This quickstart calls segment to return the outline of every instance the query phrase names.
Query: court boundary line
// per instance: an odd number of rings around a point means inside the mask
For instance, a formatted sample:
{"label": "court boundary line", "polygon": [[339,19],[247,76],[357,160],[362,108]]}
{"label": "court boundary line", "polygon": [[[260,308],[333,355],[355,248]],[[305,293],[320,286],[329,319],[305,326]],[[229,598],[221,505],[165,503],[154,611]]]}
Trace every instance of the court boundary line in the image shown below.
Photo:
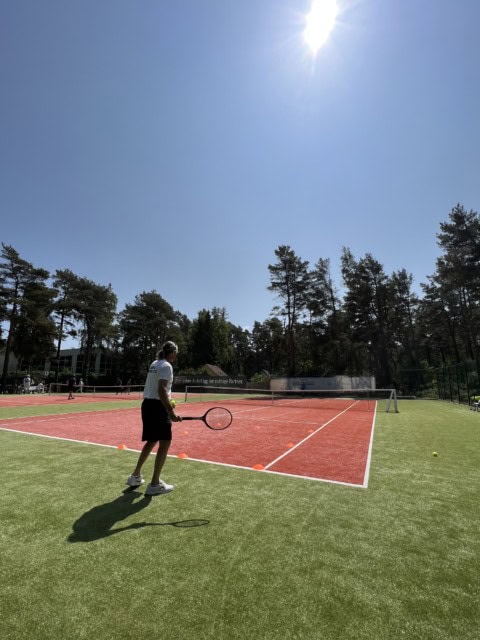
{"label": "court boundary line", "polygon": [[363,485],[364,488],[367,489],[369,484],[370,472],[371,461],[373,453],[373,444],[377,413],[378,403],[376,401],[375,408],[371,428],[371,432],[366,464]]}
{"label": "court boundary line", "polygon": [[[103,443],[99,443],[86,440],[80,440],[58,436],[53,436],[48,434],[44,434],[25,431],[21,430],[17,430],[9,427],[0,426],[0,431],[4,431],[27,435],[37,437],[50,439],[76,443],[80,444],[84,444],[103,447],[116,449],[119,447],[115,445],[110,445]],[[124,450],[135,451],[137,450],[125,448]]]}
{"label": "court boundary line", "polygon": [[[196,462],[226,467],[258,473],[260,472],[279,476],[324,483],[364,489],[367,488],[362,484],[356,484],[322,478],[314,478],[309,476],[305,476],[268,470],[268,469],[257,470],[250,467],[194,458],[181,458],[177,455],[167,455],[167,457],[188,462]],[[118,449],[118,446],[68,438],[13,429],[12,428],[0,426],[0,431],[11,432],[19,434],[48,439],[100,447],[114,449]],[[133,449],[125,446],[124,451],[139,453],[142,449]],[[157,455],[153,451],[150,455]]]}
{"label": "court boundary line", "polygon": [[[354,488],[365,488],[363,484],[358,484],[324,478],[319,478],[294,474],[285,472],[272,471],[267,469],[253,469],[253,468],[240,465],[236,465],[229,463],[225,463],[207,460],[188,457],[183,459],[186,462],[196,462],[233,468],[258,473],[264,473],[284,477],[288,477],[305,480],[346,486]],[[167,457],[178,458],[178,456],[173,455]]]}
{"label": "court boundary line", "polygon": [[341,416],[348,411],[359,402],[358,399],[357,401],[329,420],[318,428],[312,433],[307,436],[301,440],[295,445],[286,451],[274,460],[266,465],[265,466],[265,470],[267,470],[272,466],[291,453],[297,448],[322,430],[335,420]]}

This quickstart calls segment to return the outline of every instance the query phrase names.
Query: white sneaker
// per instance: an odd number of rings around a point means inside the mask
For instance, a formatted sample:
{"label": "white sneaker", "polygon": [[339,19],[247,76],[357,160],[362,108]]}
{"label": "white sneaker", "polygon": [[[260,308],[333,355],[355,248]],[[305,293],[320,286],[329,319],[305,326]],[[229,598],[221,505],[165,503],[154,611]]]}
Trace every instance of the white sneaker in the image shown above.
{"label": "white sneaker", "polygon": [[160,480],[158,485],[149,484],[145,492],[146,495],[156,495],[168,493],[174,490],[174,485],[170,485]]}
{"label": "white sneaker", "polygon": [[142,485],[146,481],[140,476],[136,476],[132,474],[128,478],[126,482],[126,484],[132,487],[137,487]]}

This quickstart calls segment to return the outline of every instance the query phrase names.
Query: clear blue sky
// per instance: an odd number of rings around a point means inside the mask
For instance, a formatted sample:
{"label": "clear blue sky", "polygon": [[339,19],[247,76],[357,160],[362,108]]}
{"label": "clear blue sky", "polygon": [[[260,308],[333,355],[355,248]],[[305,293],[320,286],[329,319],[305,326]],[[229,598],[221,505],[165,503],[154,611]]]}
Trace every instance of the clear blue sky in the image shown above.
{"label": "clear blue sky", "polygon": [[275,262],[274,249],[285,243],[312,266],[320,258],[330,258],[335,281],[341,286],[339,258],[344,245],[358,258],[370,251],[389,273],[404,267],[414,275],[416,286],[434,271],[439,227],[457,202],[477,211],[480,207],[480,1],[474,0],[339,0],[340,13],[330,38],[314,58],[302,38],[309,0],[0,0],[0,241],[14,246],[25,259],[47,269],[68,268],[101,284],[111,283],[119,299],[119,311],[139,293],[155,289],[175,308],[193,319],[202,308],[226,307],[230,321],[245,328],[268,318],[276,300],[269,291],[268,264]]}

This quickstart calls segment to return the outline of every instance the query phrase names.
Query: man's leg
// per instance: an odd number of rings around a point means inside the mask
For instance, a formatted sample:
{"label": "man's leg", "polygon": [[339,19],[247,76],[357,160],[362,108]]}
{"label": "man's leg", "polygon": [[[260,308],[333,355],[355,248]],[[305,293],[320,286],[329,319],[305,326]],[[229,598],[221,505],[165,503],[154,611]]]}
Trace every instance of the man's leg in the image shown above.
{"label": "man's leg", "polygon": [[137,477],[141,475],[141,470],[145,462],[148,458],[156,444],[156,441],[151,442],[147,441],[144,446],[137,461],[137,465],[132,475],[137,476]]}
{"label": "man's leg", "polygon": [[171,440],[159,440],[159,447],[156,456],[153,474],[152,476],[151,485],[155,486],[159,484],[160,476],[161,471],[165,462],[167,455],[171,442]]}

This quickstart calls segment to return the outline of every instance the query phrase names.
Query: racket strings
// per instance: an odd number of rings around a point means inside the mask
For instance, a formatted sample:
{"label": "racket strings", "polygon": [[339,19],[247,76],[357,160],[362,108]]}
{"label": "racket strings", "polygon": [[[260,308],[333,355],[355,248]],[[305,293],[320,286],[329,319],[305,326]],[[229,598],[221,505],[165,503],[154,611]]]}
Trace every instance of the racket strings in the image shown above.
{"label": "racket strings", "polygon": [[231,424],[232,420],[232,414],[227,409],[221,408],[211,408],[207,413],[205,417],[205,421],[208,426],[213,429],[223,429],[227,427]]}

